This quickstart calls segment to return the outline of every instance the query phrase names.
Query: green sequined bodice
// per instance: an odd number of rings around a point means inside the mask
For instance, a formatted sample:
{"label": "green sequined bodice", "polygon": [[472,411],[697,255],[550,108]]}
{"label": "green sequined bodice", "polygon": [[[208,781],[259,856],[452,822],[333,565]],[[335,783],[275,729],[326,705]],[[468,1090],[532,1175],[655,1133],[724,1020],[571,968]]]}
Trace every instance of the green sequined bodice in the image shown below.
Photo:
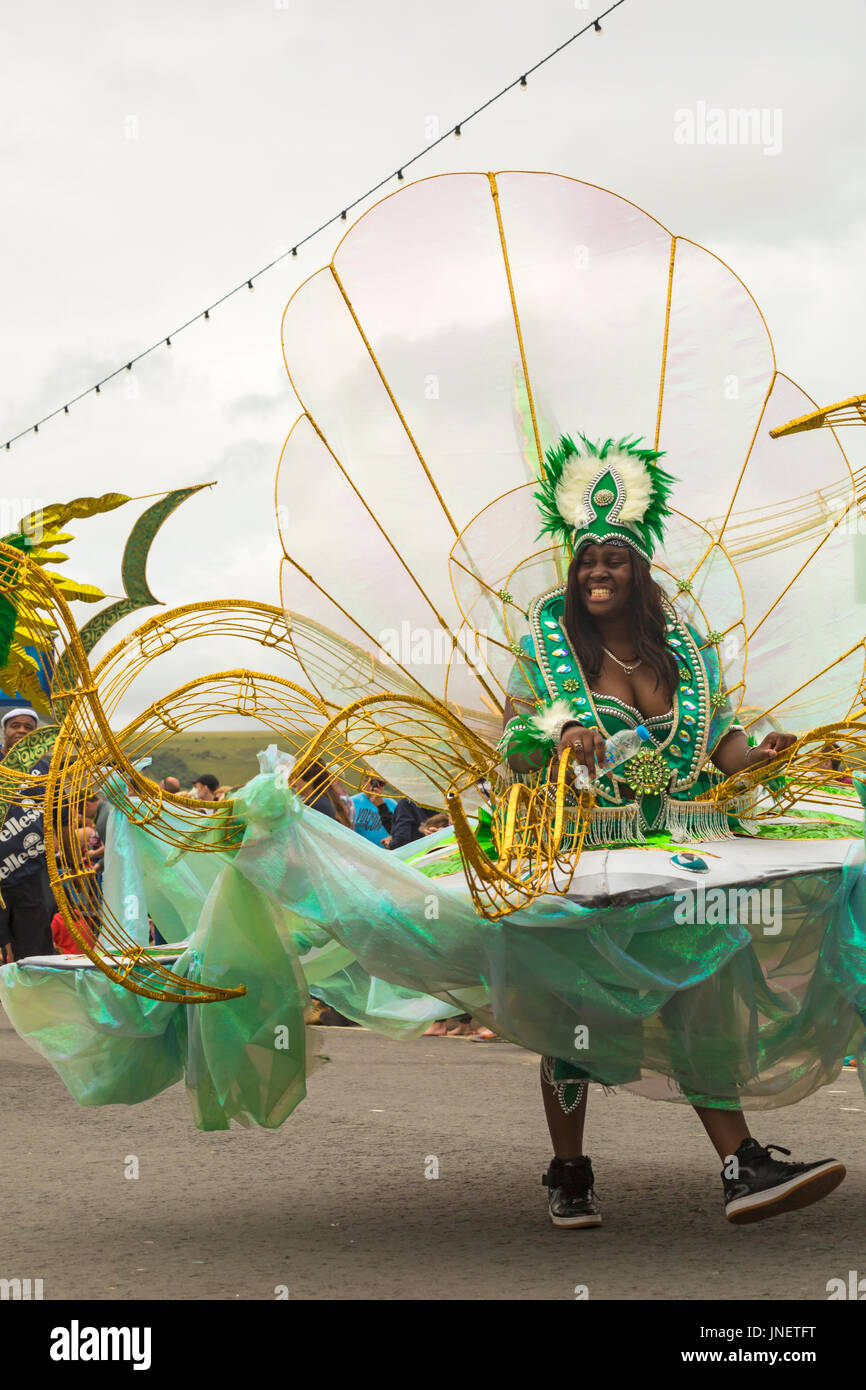
{"label": "green sequined bodice", "polygon": [[652,737],[646,749],[597,783],[599,805],[620,808],[638,797],[644,830],[662,826],[667,802],[694,800],[722,778],[708,763],[709,754],[734,721],[730,705],[720,694],[720,669],[716,646],[679,620],[672,604],[665,600],[666,642],[677,663],[679,678],[670,712],[645,718],[636,708],[615,696],[593,692],[568,637],[564,622],[564,586],[559,586],[535,599],[529,610],[531,636],[522,638],[520,645],[524,655],[517,664],[509,692],[515,706],[527,711],[555,699],[567,699],[578,722],[607,736],[643,723]]}

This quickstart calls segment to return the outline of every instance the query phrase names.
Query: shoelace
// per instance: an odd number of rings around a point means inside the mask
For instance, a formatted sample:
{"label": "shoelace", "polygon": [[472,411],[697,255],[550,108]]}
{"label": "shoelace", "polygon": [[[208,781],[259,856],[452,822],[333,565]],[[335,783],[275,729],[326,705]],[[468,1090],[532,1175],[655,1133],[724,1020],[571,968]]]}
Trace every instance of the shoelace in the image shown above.
{"label": "shoelace", "polygon": [[[790,1157],[791,1151],[784,1147],[773,1143],[764,1146],[758,1145],[758,1149],[768,1158],[770,1157],[770,1151],[774,1150]],[[795,1163],[790,1163],[777,1159],[770,1160],[783,1168],[791,1167],[792,1168],[799,1166]]]}

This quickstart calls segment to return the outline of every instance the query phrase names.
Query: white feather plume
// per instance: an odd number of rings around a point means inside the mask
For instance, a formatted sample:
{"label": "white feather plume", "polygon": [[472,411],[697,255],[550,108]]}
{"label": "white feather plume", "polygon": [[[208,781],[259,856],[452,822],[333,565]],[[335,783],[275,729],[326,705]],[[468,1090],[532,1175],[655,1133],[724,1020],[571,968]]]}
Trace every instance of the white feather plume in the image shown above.
{"label": "white feather plume", "polygon": [[585,501],[587,490],[608,468],[612,468],[620,475],[625,491],[625,499],[618,518],[619,522],[641,521],[651,502],[651,478],[647,466],[639,459],[614,447],[602,460],[596,457],[572,457],[565,465],[555,493],[556,505],[562,517],[571,527],[578,529],[588,525],[593,518],[594,512],[587,512]]}
{"label": "white feather plume", "polygon": [[554,739],[563,723],[576,720],[576,716],[569,702],[564,699],[556,699],[543,710],[532,716],[529,721],[542,737],[546,740]]}
{"label": "white feather plume", "polygon": [[651,477],[649,469],[644,462],[630,454],[613,449],[604,461],[608,466],[612,466],[619,474],[623,481],[626,497],[618,519],[622,522],[641,521],[649,507],[651,500]]}

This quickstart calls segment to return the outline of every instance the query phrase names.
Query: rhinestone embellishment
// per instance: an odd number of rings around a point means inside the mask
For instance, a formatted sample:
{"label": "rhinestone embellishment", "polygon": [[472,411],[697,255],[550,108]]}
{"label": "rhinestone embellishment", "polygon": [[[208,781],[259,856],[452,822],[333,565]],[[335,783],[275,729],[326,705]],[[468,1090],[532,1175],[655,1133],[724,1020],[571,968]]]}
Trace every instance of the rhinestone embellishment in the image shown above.
{"label": "rhinestone embellishment", "polygon": [[627,785],[640,794],[657,792],[667,785],[671,774],[671,769],[659,749],[641,751],[624,764],[622,775]]}

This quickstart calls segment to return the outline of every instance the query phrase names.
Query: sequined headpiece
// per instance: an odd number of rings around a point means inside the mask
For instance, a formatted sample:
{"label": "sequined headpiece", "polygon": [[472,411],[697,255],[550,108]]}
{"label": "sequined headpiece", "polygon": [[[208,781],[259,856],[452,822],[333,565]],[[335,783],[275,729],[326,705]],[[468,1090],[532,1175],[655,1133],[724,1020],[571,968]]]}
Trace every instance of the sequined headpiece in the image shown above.
{"label": "sequined headpiece", "polygon": [[586,542],[618,542],[629,546],[650,563],[655,543],[662,541],[664,524],[671,510],[667,502],[675,479],[656,463],[662,453],[640,447],[641,439],[608,439],[602,444],[594,443],[580,434],[581,451],[569,436],[563,436],[557,447],[547,451],[541,488],[535,493],[543,523],[541,534],[548,533],[564,541],[575,555]]}

